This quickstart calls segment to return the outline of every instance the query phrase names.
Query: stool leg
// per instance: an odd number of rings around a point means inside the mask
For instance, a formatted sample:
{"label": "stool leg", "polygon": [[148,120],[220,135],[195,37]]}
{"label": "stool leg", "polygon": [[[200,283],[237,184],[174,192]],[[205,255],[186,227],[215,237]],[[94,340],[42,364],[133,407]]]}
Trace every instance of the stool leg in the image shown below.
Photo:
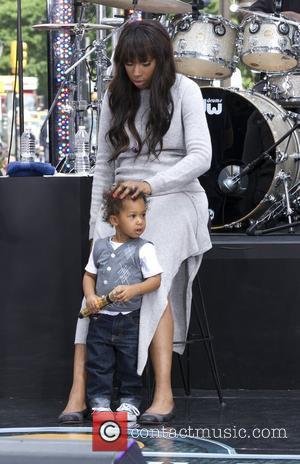
{"label": "stool leg", "polygon": [[[200,329],[201,333],[207,353],[210,367],[215,385],[218,395],[220,404],[224,404],[223,401],[223,396],[221,387],[219,374],[218,370],[215,356],[212,342],[212,338],[208,322],[204,299],[200,282],[199,274],[197,274],[195,281],[200,296],[201,304],[203,315],[203,323],[202,323],[198,309],[200,309],[199,298],[196,306],[194,302],[193,304],[195,308],[195,313],[198,325]],[[196,295],[195,297],[196,301],[197,299]]]}
{"label": "stool leg", "polygon": [[191,367],[190,350],[190,344],[188,344],[187,347],[187,381],[188,393],[188,397],[191,393],[191,372],[190,365]]}
{"label": "stool leg", "polygon": [[145,383],[146,385],[148,406],[151,405],[153,397],[154,388],[151,378],[152,380],[151,364],[149,358],[146,364],[144,372],[145,376]]}
{"label": "stool leg", "polygon": [[187,361],[186,374],[185,374],[181,355],[177,354],[177,357],[179,365],[182,380],[184,389],[186,396],[190,396],[191,392],[191,388],[190,367],[190,347],[188,343],[187,342],[185,353],[187,357]]}

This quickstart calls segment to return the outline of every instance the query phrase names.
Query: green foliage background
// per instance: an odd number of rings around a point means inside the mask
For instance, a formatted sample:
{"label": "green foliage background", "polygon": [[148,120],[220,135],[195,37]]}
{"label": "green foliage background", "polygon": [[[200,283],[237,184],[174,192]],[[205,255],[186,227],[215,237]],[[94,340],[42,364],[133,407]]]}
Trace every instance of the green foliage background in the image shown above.
{"label": "green foliage background", "polygon": [[205,7],[205,12],[212,14],[218,14],[219,8],[219,0],[212,0],[210,4],[206,9]]}
{"label": "green foliage background", "polygon": [[[28,64],[24,72],[24,76],[37,76],[39,79],[39,94],[47,95],[47,33],[35,31],[31,28],[35,24],[46,22],[46,0],[22,0],[22,25],[23,41],[28,43]],[[17,39],[17,0],[2,0],[0,3],[0,39],[3,44],[3,52],[0,61],[0,75],[6,75],[11,73],[9,61],[10,57],[10,42]]]}
{"label": "green foliage background", "polygon": [[[47,60],[47,32],[36,31],[31,27],[35,24],[46,22],[46,0],[22,0],[22,27],[23,39],[28,45],[28,64],[24,72],[24,76],[37,76],[39,80],[39,94],[46,96],[48,83]],[[17,39],[17,0],[2,0],[0,3],[0,39],[3,44],[3,53],[0,59],[0,75],[12,74],[9,62],[10,56],[10,42]],[[209,6],[204,11],[211,14],[218,14],[219,10],[219,0],[212,0]],[[95,4],[88,5],[86,13],[86,19],[90,21],[95,21]],[[250,85],[252,79],[250,71],[240,65],[246,86]]]}

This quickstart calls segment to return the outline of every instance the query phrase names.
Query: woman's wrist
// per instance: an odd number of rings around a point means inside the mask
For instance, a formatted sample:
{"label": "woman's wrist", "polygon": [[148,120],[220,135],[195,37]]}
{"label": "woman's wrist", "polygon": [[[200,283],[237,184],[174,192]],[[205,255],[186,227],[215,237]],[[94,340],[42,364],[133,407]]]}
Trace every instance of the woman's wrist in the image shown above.
{"label": "woman's wrist", "polygon": [[152,193],[152,189],[150,183],[144,180],[142,181],[145,185],[146,183],[147,189],[147,191],[145,192],[147,195],[151,195]]}

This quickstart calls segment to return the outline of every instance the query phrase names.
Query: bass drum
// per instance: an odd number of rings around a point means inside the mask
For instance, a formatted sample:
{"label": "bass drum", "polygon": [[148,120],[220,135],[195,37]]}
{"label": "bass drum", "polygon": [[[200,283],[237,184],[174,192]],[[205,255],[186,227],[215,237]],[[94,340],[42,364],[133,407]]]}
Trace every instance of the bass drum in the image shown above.
{"label": "bass drum", "polygon": [[[211,87],[201,87],[205,104],[208,124],[211,136],[213,153],[211,168],[205,175],[201,176],[200,181],[208,196],[209,206],[213,214],[212,229],[230,229],[234,227],[248,227],[250,219],[257,219],[277,199],[283,194],[283,188],[282,183],[278,177],[282,171],[290,175],[290,186],[294,185],[299,176],[299,162],[290,154],[299,153],[299,143],[298,136],[295,131],[276,148],[271,154],[271,158],[263,161],[235,184],[231,184],[230,179],[270,147],[293,126],[293,122],[288,118],[285,110],[276,103],[263,95],[242,91]],[[275,164],[275,159],[279,159],[280,154],[278,150],[288,155],[284,159]]]}

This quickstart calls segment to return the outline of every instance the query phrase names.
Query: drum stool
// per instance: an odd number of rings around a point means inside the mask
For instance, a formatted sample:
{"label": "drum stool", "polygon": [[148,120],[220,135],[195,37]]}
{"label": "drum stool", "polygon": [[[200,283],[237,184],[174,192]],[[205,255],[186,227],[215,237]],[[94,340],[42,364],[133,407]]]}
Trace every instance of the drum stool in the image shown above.
{"label": "drum stool", "polygon": [[[208,360],[214,383],[217,392],[220,405],[224,406],[223,397],[219,373],[217,365],[213,345],[213,337],[211,334],[207,316],[205,303],[200,281],[200,276],[198,271],[193,284],[193,288],[197,291],[193,291],[192,310],[196,317],[196,321],[199,329],[199,334],[191,334],[191,326],[189,329],[186,341],[174,341],[173,345],[187,345],[183,355],[176,354],[178,360],[185,396],[191,396],[191,368],[190,345],[196,343],[203,343],[207,354]],[[149,360],[148,361],[145,368],[145,379],[148,399],[148,403],[151,404],[153,396],[153,386],[151,368]],[[185,367],[182,358],[185,358]]]}

